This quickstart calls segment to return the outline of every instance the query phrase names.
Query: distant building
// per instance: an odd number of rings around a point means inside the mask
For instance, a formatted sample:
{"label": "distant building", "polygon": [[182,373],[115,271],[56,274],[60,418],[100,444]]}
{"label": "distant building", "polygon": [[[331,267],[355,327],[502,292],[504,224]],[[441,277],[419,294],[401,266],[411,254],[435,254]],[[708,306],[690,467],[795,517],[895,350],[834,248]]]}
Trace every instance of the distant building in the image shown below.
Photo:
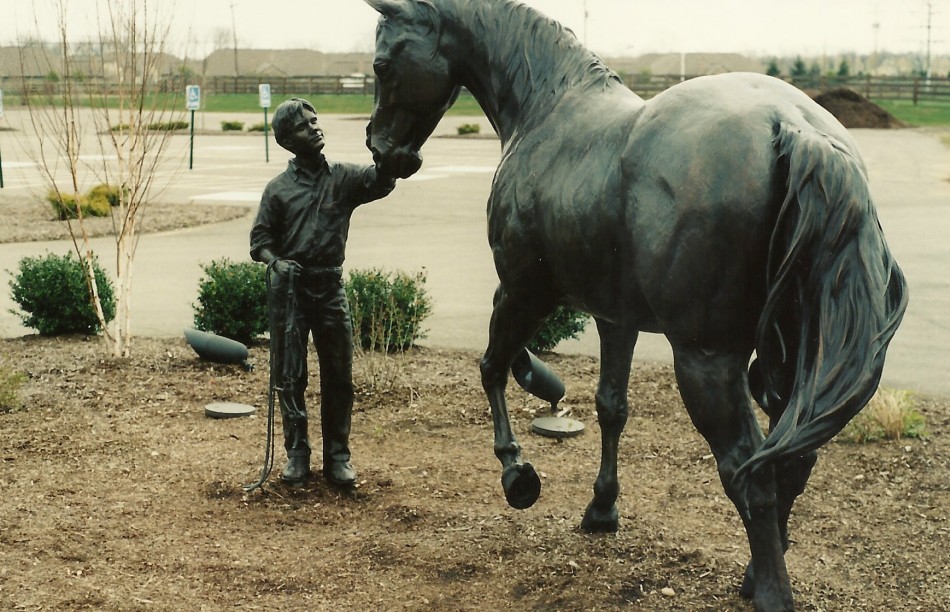
{"label": "distant building", "polygon": [[197,74],[209,77],[235,77],[235,57],[237,61],[237,75],[242,76],[261,76],[280,77],[303,76],[339,76],[357,73],[371,74],[373,55],[369,53],[327,53],[306,49],[238,49],[236,55],[234,49],[220,49],[213,52],[202,61],[189,62],[190,68]]}
{"label": "distant building", "polygon": [[695,76],[735,72],[753,72],[764,73],[767,65],[762,60],[733,53],[689,53],[683,54],[673,53],[661,54],[655,53],[631,57],[604,57],[604,61],[610,68],[622,75],[639,75],[643,74],[660,75],[678,75]]}

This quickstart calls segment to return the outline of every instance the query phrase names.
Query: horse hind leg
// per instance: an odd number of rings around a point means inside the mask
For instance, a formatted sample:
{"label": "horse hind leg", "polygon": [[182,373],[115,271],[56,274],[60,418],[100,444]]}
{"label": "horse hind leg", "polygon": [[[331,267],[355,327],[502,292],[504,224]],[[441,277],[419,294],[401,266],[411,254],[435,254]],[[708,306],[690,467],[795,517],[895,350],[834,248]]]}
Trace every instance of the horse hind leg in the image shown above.
{"label": "horse hind leg", "polygon": [[628,331],[617,325],[598,319],[596,321],[601,343],[601,370],[596,399],[596,408],[602,437],[600,469],[594,485],[594,496],[587,508],[580,526],[586,532],[616,532],[619,526],[619,514],[616,503],[619,493],[619,483],[617,469],[620,437],[628,417],[627,393],[633,352],[638,336],[636,331]]}
{"label": "horse hind leg", "polygon": [[490,325],[489,343],[480,365],[481,379],[491,410],[494,433],[494,451],[502,466],[502,485],[509,505],[518,509],[524,509],[533,505],[540,495],[541,484],[540,479],[532,465],[521,461],[521,448],[511,427],[505,394],[511,364],[538,328],[543,320],[553,309],[553,303],[537,294],[514,296],[499,285],[495,295],[495,302]]}
{"label": "horse hind leg", "polygon": [[781,611],[794,609],[791,588],[784,559],[783,539],[780,530],[779,507],[775,471],[771,465],[761,469],[750,476],[748,490],[739,490],[733,482],[734,473],[759,447],[764,437],[755,419],[746,376],[748,354],[707,352],[697,348],[674,345],[674,366],[682,397],[694,425],[707,441],[717,462],[720,478],[727,495],[738,509],[747,533],[752,558],[747,596],[751,596],[756,610]]}
{"label": "horse hind leg", "polygon": [[[790,543],[788,532],[788,524],[794,502],[804,491],[813,468],[817,461],[817,450],[775,464],[777,520],[783,553],[789,549]],[[746,598],[753,598],[755,591],[755,577],[753,564],[751,560],[747,567],[740,591],[741,595]]]}

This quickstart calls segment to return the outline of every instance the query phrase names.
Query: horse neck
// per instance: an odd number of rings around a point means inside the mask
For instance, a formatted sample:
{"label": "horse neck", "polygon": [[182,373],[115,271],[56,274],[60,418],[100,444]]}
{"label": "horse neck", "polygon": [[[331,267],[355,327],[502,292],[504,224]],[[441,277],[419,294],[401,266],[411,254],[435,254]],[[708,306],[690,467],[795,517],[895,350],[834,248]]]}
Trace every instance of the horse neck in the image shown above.
{"label": "horse neck", "polygon": [[548,116],[558,101],[570,90],[580,87],[602,90],[614,84],[620,84],[620,78],[607,68],[599,58],[583,48],[571,32],[527,6],[503,0],[443,0],[452,18],[444,20],[444,27],[451,31],[460,83],[474,95],[502,140],[506,142],[528,130]]}

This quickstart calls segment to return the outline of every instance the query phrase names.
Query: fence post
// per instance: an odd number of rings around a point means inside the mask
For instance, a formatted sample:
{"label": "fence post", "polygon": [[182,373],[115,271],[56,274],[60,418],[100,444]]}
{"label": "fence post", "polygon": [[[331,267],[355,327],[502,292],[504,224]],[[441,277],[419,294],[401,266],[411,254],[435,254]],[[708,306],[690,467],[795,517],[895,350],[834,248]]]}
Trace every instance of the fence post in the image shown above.
{"label": "fence post", "polygon": [[919,90],[920,82],[919,77],[914,77],[913,84],[913,103],[915,106],[918,104],[919,94]]}

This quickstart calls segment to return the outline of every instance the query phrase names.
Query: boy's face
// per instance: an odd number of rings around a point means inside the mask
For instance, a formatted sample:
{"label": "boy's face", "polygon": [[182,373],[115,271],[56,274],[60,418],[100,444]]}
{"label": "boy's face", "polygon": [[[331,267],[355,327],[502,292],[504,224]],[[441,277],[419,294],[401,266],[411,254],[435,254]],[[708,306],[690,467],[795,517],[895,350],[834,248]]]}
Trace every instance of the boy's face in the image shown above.
{"label": "boy's face", "polygon": [[318,156],[325,144],[324,133],[320,126],[316,114],[308,109],[302,108],[297,120],[284,140],[283,146],[296,155],[304,158]]}

